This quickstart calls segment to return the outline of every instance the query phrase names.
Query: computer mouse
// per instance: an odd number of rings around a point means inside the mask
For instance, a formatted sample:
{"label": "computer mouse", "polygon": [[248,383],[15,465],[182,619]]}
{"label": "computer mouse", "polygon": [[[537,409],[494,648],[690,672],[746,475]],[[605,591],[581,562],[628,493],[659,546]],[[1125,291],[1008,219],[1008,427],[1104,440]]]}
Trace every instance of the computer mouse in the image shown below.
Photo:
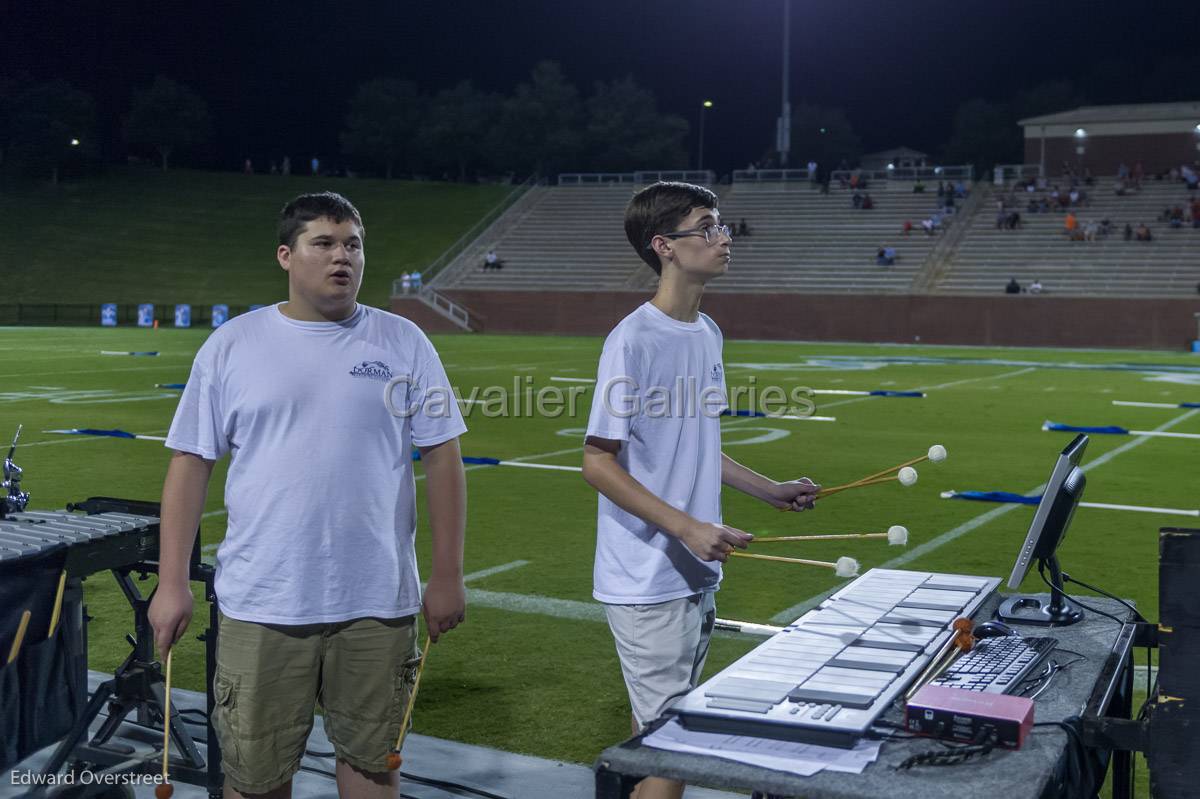
{"label": "computer mouse", "polygon": [[975,626],[972,631],[972,635],[978,639],[1006,636],[1018,635],[1018,633],[1010,627],[1002,622],[993,620],[982,623]]}

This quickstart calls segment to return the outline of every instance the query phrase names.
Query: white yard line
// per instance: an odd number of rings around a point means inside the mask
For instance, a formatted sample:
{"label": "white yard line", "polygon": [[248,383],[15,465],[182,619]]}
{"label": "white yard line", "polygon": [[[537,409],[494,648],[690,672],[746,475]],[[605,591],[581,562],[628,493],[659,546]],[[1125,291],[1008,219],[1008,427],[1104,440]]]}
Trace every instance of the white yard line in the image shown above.
{"label": "white yard line", "polygon": [[[935,391],[941,389],[948,388],[968,383],[990,380],[999,380],[1017,376],[1035,371],[1034,367],[1029,367],[1002,374],[971,378],[967,378],[936,385],[902,389],[906,391]],[[820,403],[818,409],[823,410],[837,406],[881,398],[869,396],[827,403]]]}

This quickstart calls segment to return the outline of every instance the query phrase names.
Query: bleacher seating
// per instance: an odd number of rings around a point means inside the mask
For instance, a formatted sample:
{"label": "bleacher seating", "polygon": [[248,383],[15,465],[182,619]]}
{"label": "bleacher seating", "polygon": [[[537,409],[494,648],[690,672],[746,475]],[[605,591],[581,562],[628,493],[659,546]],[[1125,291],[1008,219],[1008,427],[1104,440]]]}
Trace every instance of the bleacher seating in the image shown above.
{"label": "bleacher seating", "polygon": [[[713,291],[906,292],[937,239],[921,233],[921,220],[935,212],[936,193],[913,194],[911,183],[873,183],[868,190],[876,206],[868,211],[852,209],[852,191],[835,186],[824,196],[809,183],[739,184],[722,188],[720,205],[723,221],[734,227],[744,217],[753,235],[735,240],[730,273],[709,285]],[[626,185],[544,187],[518,217],[509,220],[488,240],[475,242],[456,269],[440,280],[440,287],[513,290],[530,289],[602,290],[648,288],[657,280],[634,254],[625,238],[621,222],[625,206],[635,187]],[[896,248],[899,258],[894,267],[878,267],[875,254],[883,243]],[[483,253],[493,246],[506,266],[501,270],[481,270]],[[914,228],[908,238],[901,235],[904,220],[910,220]]]}
{"label": "bleacher seating", "polygon": [[[496,236],[471,247],[463,264],[441,282],[440,287],[512,290],[613,290],[627,287],[632,282],[653,274],[633,253],[624,235],[622,223],[624,209],[634,191],[632,185],[540,187],[530,190],[539,193],[519,217],[511,220]],[[505,266],[499,270],[482,270],[483,255],[493,246]]]}
{"label": "bleacher seating", "polygon": [[[1175,296],[1194,295],[1200,282],[1200,230],[1192,228],[1190,220],[1179,230],[1157,220],[1166,207],[1183,206],[1186,212],[1191,197],[1183,184],[1147,179],[1140,191],[1117,197],[1114,180],[1099,179],[1094,187],[1084,187],[1090,204],[1075,211],[1081,228],[1090,220],[1111,220],[1113,232],[1094,241],[1071,241],[1064,233],[1065,212],[1027,213],[1029,195],[1019,188],[1013,196],[1013,208],[1020,212],[1023,225],[1019,230],[996,229],[997,196],[979,209],[955,255],[951,267],[935,288],[936,293],[1000,293],[1011,277],[1026,287],[1034,278],[1042,282],[1045,292],[1057,295]],[[1152,242],[1125,241],[1122,233],[1127,222],[1135,227],[1144,221],[1154,234]]]}
{"label": "bleacher seating", "polygon": [[[912,182],[873,182],[867,189],[875,205],[870,211],[852,208],[853,191],[833,185],[826,196],[807,183],[737,184],[721,199],[722,220],[732,225],[745,218],[753,235],[736,240],[730,273],[709,286],[714,291],[803,291],[813,293],[836,292],[907,292],[937,239],[923,234],[920,222],[934,213],[937,201],[936,192],[927,187],[926,193],[914,193]],[[876,265],[876,252],[881,245],[894,246],[900,259],[891,268]],[[906,219],[914,226],[908,237],[901,235]]]}

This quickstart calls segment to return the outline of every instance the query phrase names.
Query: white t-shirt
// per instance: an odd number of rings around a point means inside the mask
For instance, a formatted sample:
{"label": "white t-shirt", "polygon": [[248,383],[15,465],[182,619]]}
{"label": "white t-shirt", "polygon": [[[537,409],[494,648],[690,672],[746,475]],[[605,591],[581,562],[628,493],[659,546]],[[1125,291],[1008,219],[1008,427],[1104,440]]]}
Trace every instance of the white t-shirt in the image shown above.
{"label": "white t-shirt", "polygon": [[215,461],[228,452],[231,456],[225,490],[229,526],[217,553],[215,585],[221,611],[232,618],[258,623],[291,624],[332,623],[362,617],[397,618],[415,613],[420,607],[420,589],[413,543],[416,523],[412,446],[432,446],[463,434],[466,428],[435,349],[415,324],[401,317],[360,304],[352,316],[339,322],[303,322],[288,318],[274,305],[236,317],[214,331],[198,352],[165,445]]}
{"label": "white t-shirt", "polygon": [[[675,320],[647,301],[619,323],[608,336],[601,357],[586,436],[623,441],[617,459],[622,468],[657,497],[701,521],[721,523],[721,464],[720,413],[727,405],[722,358],[723,337],[717,325],[703,313],[692,323]],[[602,494],[599,498],[593,596],[600,602],[616,604],[653,604],[718,589],[722,574],[720,561],[702,562],[679,539],[622,510]]]}

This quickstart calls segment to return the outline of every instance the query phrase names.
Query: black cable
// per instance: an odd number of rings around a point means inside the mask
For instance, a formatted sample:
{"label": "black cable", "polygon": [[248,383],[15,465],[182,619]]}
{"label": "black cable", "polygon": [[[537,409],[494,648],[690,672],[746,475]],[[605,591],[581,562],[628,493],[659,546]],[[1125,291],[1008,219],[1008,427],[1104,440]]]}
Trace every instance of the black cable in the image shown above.
{"label": "black cable", "polygon": [[949,751],[941,750],[931,750],[911,756],[893,768],[898,771],[908,770],[920,765],[943,766],[959,765],[977,757],[984,757],[991,753],[996,745],[998,737],[994,728],[989,726],[980,730],[973,742],[964,745],[949,747]]}
{"label": "black cable", "polygon": [[[1126,622],[1116,616],[1090,606],[1080,601],[1075,597],[1069,595],[1062,591],[1063,595],[1072,602],[1082,608],[1096,614],[1107,618],[1123,626]],[[1042,564],[1039,563],[1038,573],[1044,583],[1053,590],[1062,590],[1055,586],[1046,578]]]}
{"label": "black cable", "polygon": [[1140,613],[1134,605],[1102,589],[1090,585],[1080,580],[1075,579],[1065,572],[1060,572],[1064,583],[1073,582],[1093,592],[1114,600],[1126,607],[1133,613],[1137,621],[1141,623],[1149,623],[1147,619]]}

